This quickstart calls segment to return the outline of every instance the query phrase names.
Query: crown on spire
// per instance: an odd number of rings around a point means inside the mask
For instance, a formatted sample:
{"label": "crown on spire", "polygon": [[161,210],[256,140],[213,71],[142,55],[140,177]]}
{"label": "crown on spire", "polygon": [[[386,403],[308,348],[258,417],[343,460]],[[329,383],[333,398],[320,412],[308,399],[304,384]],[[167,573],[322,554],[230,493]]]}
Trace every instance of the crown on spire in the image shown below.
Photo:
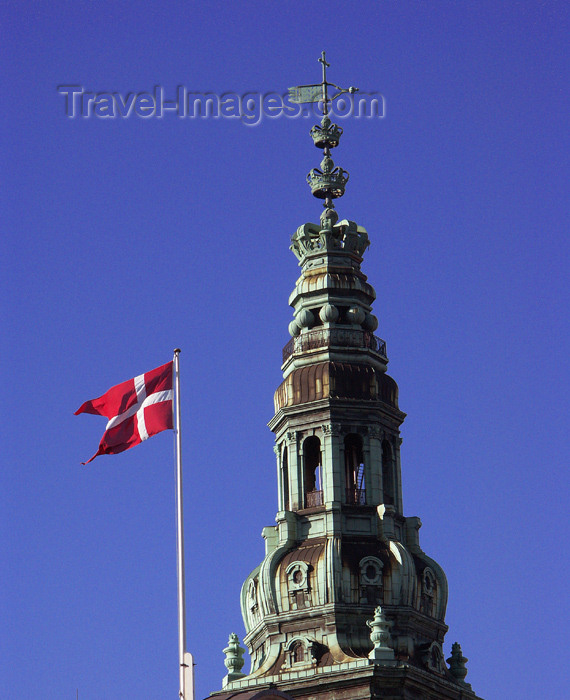
{"label": "crown on spire", "polygon": [[318,125],[313,126],[310,132],[316,147],[325,149],[325,147],[332,148],[338,146],[343,129],[337,125],[332,123],[328,115],[325,115],[322,120],[320,126]]}
{"label": "crown on spire", "polygon": [[[331,66],[326,61],[324,50],[318,60],[322,65],[322,84],[305,85],[291,88],[289,94],[291,101],[299,103],[322,102],[323,106],[323,116],[320,125],[313,126],[310,132],[315,146],[322,149],[324,156],[319,168],[314,168],[307,174],[307,181],[314,197],[324,200],[325,210],[321,216],[321,222],[323,229],[330,230],[338,219],[332,200],[343,195],[349,178],[349,173],[343,169],[335,165],[330,155],[330,149],[338,146],[343,129],[332,122],[328,115],[329,105],[340,94],[357,92],[357,88],[352,87],[344,89],[326,80],[326,68]],[[337,92],[329,96],[329,87],[335,88]]]}

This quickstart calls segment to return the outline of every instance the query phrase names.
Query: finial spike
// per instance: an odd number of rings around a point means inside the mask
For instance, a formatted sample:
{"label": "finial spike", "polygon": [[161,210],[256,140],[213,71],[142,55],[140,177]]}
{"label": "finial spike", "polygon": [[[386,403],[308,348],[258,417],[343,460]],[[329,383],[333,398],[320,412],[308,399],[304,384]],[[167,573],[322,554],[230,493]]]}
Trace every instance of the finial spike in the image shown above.
{"label": "finial spike", "polygon": [[247,674],[242,673],[241,670],[245,664],[243,657],[245,649],[240,646],[238,635],[234,633],[229,635],[228,646],[222,651],[226,656],[224,663],[228,670],[228,674],[223,680],[223,687],[235,680],[242,678]]}
{"label": "finial spike", "polygon": [[461,647],[459,643],[455,642],[452,646],[451,657],[446,660],[449,665],[451,674],[455,679],[458,684],[471,689],[471,685],[465,681],[465,677],[467,674],[466,662],[469,660],[463,656]]}
{"label": "finial spike", "polygon": [[323,108],[323,112],[325,116],[328,114],[328,95],[326,75],[326,68],[331,66],[326,62],[325,51],[322,51],[321,56],[318,60],[322,65],[322,92]]}
{"label": "finial spike", "polygon": [[390,645],[391,641],[390,629],[391,623],[387,621],[381,606],[376,606],[374,613],[374,619],[366,621],[367,626],[371,629],[370,639],[374,647],[369,654],[370,663],[379,664],[387,664],[394,663],[395,655],[393,650]]}

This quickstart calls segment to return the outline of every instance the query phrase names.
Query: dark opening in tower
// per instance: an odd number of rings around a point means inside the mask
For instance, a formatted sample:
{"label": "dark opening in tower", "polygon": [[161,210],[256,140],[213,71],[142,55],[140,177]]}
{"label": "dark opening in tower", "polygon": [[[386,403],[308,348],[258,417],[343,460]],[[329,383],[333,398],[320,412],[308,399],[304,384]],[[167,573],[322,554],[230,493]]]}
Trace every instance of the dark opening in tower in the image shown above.
{"label": "dark opening in tower", "polygon": [[323,505],[322,475],[321,456],[321,447],[319,437],[312,436],[305,439],[303,446],[303,468],[304,472],[303,477],[305,500],[305,508]]}
{"label": "dark opening in tower", "polygon": [[387,440],[382,440],[382,475],[383,497],[383,502],[388,505],[395,505],[395,489],[394,466],[394,459],[392,447]]}
{"label": "dark opening in tower", "polygon": [[362,436],[352,433],[346,436],[344,442],[345,466],[345,497],[346,503],[356,505],[364,505],[366,501],[365,472],[364,465],[362,443]]}
{"label": "dark opening in tower", "polygon": [[289,484],[288,454],[288,452],[286,445],[283,449],[282,460],[282,510],[290,510]]}

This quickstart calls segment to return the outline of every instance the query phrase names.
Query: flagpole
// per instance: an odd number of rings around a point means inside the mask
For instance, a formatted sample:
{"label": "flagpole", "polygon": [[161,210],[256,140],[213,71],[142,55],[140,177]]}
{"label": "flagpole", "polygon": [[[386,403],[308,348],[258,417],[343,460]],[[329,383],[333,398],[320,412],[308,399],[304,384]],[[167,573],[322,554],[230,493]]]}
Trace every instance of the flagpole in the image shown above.
{"label": "flagpole", "polygon": [[[185,662],[186,640],[185,584],[184,567],[184,539],[183,516],[183,493],[181,447],[181,415],[179,355],[181,351],[178,347],[174,352],[174,361],[176,404],[176,494],[177,516],[177,563],[178,585],[178,615],[179,637],[179,671],[180,689],[179,696],[181,700],[193,700],[192,696],[186,694],[186,666]],[[193,668],[189,668],[190,674]]]}

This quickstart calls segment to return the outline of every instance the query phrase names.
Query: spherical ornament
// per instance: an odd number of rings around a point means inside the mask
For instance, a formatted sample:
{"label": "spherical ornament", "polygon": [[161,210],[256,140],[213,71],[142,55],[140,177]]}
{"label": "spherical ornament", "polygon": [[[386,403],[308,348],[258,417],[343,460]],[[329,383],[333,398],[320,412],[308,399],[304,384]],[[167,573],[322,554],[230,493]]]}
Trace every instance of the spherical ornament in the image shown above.
{"label": "spherical ornament", "polygon": [[346,315],[348,323],[356,325],[361,325],[365,318],[365,314],[364,310],[360,307],[350,307],[347,312]]}
{"label": "spherical ornament", "polygon": [[339,310],[333,305],[327,302],[321,309],[319,314],[320,318],[323,323],[332,323],[336,322],[339,316]]}
{"label": "spherical ornament", "polygon": [[378,321],[377,317],[370,313],[366,313],[365,318],[363,323],[363,327],[367,330],[373,332],[378,328]]}
{"label": "spherical ornament", "polygon": [[308,309],[303,309],[296,318],[296,322],[303,328],[309,328],[314,325],[315,319],[313,313]]}
{"label": "spherical ornament", "polygon": [[296,320],[294,318],[290,323],[288,327],[289,332],[292,337],[299,335],[301,329]]}

